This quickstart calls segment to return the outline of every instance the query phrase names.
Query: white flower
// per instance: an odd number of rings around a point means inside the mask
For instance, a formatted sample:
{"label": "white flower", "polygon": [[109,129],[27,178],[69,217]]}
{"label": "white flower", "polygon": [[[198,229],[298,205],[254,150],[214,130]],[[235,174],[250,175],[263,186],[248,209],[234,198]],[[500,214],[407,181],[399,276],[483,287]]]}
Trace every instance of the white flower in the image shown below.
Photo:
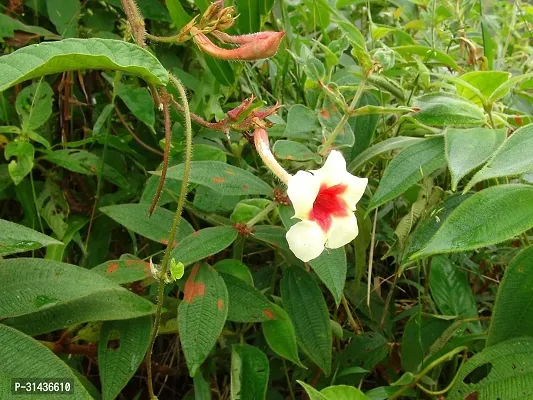
{"label": "white flower", "polygon": [[319,256],[325,248],[333,249],[342,247],[353,240],[358,234],[357,220],[354,214],[356,204],[364,194],[368,179],[354,176],[346,170],[346,162],[339,151],[332,150],[322,168],[310,171],[299,171],[288,179],[288,188],[287,193],[294,207],[295,213],[294,217],[301,220],[289,229],[286,236],[291,251],[302,261],[307,262]]}

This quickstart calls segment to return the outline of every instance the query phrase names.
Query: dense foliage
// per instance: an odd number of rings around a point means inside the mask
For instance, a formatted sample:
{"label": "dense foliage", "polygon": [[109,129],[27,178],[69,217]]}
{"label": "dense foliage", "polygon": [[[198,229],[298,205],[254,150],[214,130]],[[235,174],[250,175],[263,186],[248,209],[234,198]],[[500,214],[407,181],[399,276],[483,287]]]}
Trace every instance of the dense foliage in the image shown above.
{"label": "dense foliage", "polygon": [[533,6],[524,1],[432,0],[170,0],[10,0],[0,5],[0,104],[0,170],[0,399],[15,395],[13,378],[70,380],[76,399],[321,399],[533,399]]}

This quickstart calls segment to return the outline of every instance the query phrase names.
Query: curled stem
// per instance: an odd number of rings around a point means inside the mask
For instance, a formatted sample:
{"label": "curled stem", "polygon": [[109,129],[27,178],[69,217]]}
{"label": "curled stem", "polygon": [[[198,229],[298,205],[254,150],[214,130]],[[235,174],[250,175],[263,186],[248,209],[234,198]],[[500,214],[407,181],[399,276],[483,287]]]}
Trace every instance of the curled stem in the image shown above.
{"label": "curled stem", "polygon": [[[147,375],[149,394],[151,400],[157,399],[154,393],[152,371],[151,367],[152,363],[152,349],[158,334],[162,310],[165,283],[164,278],[166,277],[175,235],[179,224],[186,199],[187,191],[187,184],[190,176],[192,157],[192,126],[188,102],[186,92],[180,81],[172,75],[170,75],[170,81],[178,90],[184,109],[186,141],[185,148],[185,163],[181,188],[176,210],[173,220],[169,238],[162,263],[161,270],[161,275],[158,286],[157,304],[154,323],[151,336],[149,349],[147,355]],[[169,113],[168,106],[163,101],[165,116]]]}

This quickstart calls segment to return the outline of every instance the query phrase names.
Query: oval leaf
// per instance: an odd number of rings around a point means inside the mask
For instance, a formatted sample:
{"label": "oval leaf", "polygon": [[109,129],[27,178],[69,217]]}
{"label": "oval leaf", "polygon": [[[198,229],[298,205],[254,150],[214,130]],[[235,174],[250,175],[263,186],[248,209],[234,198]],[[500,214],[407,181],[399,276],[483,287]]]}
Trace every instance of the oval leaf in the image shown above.
{"label": "oval leaf", "polygon": [[224,280],[228,291],[228,296],[229,302],[227,319],[236,322],[262,322],[273,318],[274,312],[269,301],[261,292],[242,280],[233,276],[226,274],[220,274]]}
{"label": "oval leaf", "polygon": [[[143,360],[149,345],[152,325],[152,320],[151,315],[130,320],[104,322],[101,329],[100,338],[98,345],[98,361],[100,376],[102,384],[102,398],[111,400],[116,398],[132,377]],[[118,332],[118,348],[108,347],[109,342],[111,339],[115,340]]]}
{"label": "oval leaf", "polygon": [[[219,193],[226,195],[246,195],[257,194],[272,195],[272,188],[258,177],[247,171],[222,162],[212,161],[193,161],[191,167],[190,182],[208,187]],[[169,168],[167,172],[167,177],[171,179],[176,179],[181,181],[183,177],[184,163],[176,166]],[[153,174],[160,175],[159,171]]]}
{"label": "oval leaf", "polygon": [[0,219],[0,256],[4,256],[12,254],[34,250],[45,246],[56,245],[62,245],[63,243],[57,240],[32,229],[26,227],[6,220]]}
{"label": "oval leaf", "polygon": [[216,227],[206,228],[195,232],[183,239],[179,245],[172,251],[171,255],[177,262],[181,262],[185,265],[198,261],[217,253],[223,250],[232,244],[238,236],[238,231],[230,226],[220,226]]}
{"label": "oval leaf", "polygon": [[440,137],[426,139],[403,150],[393,159],[387,167],[380,182],[379,186],[370,203],[368,211],[373,209],[400,195],[417,182],[445,165],[444,148],[444,139]]}
{"label": "oval leaf", "polygon": [[323,370],[326,375],[330,375],[332,357],[331,352],[332,338],[332,334],[327,306],[320,288],[308,273],[298,268],[287,268],[284,273],[281,284],[281,292],[284,306],[294,325],[298,342],[303,351]]}
{"label": "oval leaf", "polygon": [[67,39],[60,41],[37,44],[24,47],[8,55],[0,57],[0,92],[23,81],[50,74],[74,70],[96,69],[117,70],[126,72],[140,77],[150,83],[157,85],[165,85],[168,81],[168,72],[151,53],[133,44],[118,40],[90,38],[92,39]]}
{"label": "oval leaf", "polygon": [[315,272],[330,291],[334,297],[337,305],[339,305],[341,297],[343,293],[346,278],[347,268],[346,254],[343,246],[341,248],[324,251],[319,257],[312,260],[309,263]]}
{"label": "oval leaf", "polygon": [[302,366],[298,354],[298,350],[295,330],[290,318],[282,308],[273,303],[270,304],[274,314],[271,314],[266,315],[268,320],[262,323],[262,328],[265,339],[271,349],[280,356],[298,365]]}
{"label": "oval leaf", "polygon": [[[93,399],[76,377],[70,367],[50,350],[40,343],[32,338],[10,327],[0,324],[0,343],[2,343],[2,350],[0,353],[0,388],[2,388],[4,394],[11,393],[12,378],[41,378],[44,382],[47,378],[68,379],[73,386],[71,394],[60,396],[75,400],[89,400]],[[33,396],[29,395],[21,398],[30,398]],[[7,395],[3,398],[9,398],[11,395]]]}
{"label": "oval leaf", "polygon": [[206,264],[194,266],[185,285],[183,300],[178,307],[178,323],[180,335],[180,339],[191,377],[194,376],[205,359],[215,345],[225,323],[228,311],[228,293],[223,280],[212,267]]}
{"label": "oval leaf", "polygon": [[508,184],[489,188],[475,194],[460,204],[444,222],[425,248],[411,256],[411,259],[434,254],[472,250],[507,240],[533,227],[533,186],[517,184]]}
{"label": "oval leaf", "polygon": [[232,346],[231,367],[231,400],[246,400],[267,399],[266,394],[269,378],[269,363],[265,354],[256,347],[245,344],[235,344]]}
{"label": "oval leaf", "polygon": [[[496,89],[509,80],[511,76],[510,72],[498,71],[472,71],[461,76],[459,81],[456,80],[457,94],[474,103],[480,106],[482,105],[482,100],[488,99],[489,99]],[[466,85],[461,85],[460,81],[464,81],[480,91],[483,96],[483,99],[481,99],[470,89]]]}
{"label": "oval leaf", "polygon": [[321,163],[321,158],[315,155],[308,147],[301,143],[288,140],[279,140],[274,143],[272,150],[277,159],[284,159],[294,161],[303,161],[314,160]]}
{"label": "oval leaf", "polygon": [[436,49],[420,45],[406,45],[404,46],[393,47],[392,49],[402,55],[406,54],[410,55],[415,54],[423,57],[423,60],[426,61],[432,59],[440,62],[443,64],[456,70],[462,70],[452,57],[441,51]]}
{"label": "oval leaf", "polygon": [[413,102],[413,108],[420,108],[420,110],[413,114],[415,119],[429,126],[446,127],[452,126],[459,127],[468,127],[481,126],[485,121],[485,117],[481,108],[474,104],[458,96],[446,93],[438,93],[425,94]]}
{"label": "oval leaf", "polygon": [[145,279],[152,276],[150,265],[150,263],[125,254],[121,259],[107,261],[91,269],[91,271],[107,278],[118,284],[128,283]]}

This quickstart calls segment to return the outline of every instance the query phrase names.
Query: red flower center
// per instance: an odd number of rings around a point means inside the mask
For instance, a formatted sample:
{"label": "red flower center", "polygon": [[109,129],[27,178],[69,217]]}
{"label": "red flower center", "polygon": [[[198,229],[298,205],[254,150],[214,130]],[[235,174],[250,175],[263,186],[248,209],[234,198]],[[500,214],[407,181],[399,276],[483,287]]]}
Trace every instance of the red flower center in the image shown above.
{"label": "red flower center", "polygon": [[313,207],[309,215],[309,220],[317,222],[324,232],[327,232],[331,226],[332,222],[332,217],[343,217],[348,215],[349,210],[345,201],[341,196],[346,191],[347,185],[339,184],[334,186],[328,187],[324,185],[321,186],[318,194],[314,202]]}

